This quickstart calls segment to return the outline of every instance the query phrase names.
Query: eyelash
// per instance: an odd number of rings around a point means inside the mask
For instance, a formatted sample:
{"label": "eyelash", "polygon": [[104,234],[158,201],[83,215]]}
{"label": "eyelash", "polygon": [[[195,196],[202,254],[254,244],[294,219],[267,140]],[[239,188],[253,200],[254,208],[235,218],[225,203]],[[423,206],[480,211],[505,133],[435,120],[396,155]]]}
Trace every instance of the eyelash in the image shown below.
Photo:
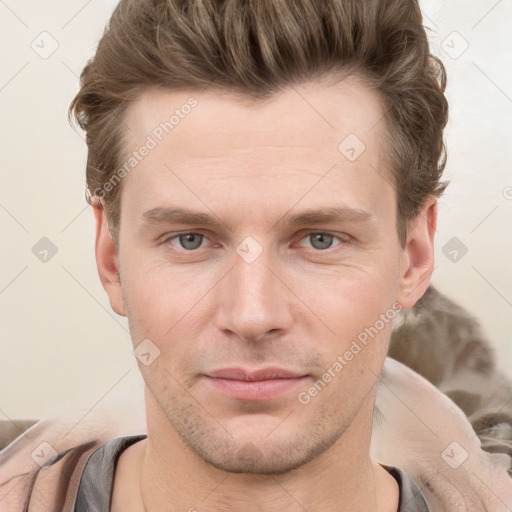
{"label": "eyelash", "polygon": [[[312,231],[307,233],[298,240],[301,241],[313,235],[326,235],[331,236],[339,241],[340,243],[333,247],[329,247],[323,250],[319,249],[311,248],[314,252],[321,253],[325,253],[332,252],[333,248],[335,251],[337,247],[349,243],[349,235],[345,235],[345,238],[337,234],[325,231]],[[161,243],[163,245],[169,244],[173,240],[186,235],[197,235],[203,237],[202,242],[206,239],[208,239],[207,235],[199,232],[182,232],[180,233],[174,233],[164,238]],[[199,252],[200,248],[188,250],[184,248],[178,248],[173,245],[173,250],[191,254]]]}

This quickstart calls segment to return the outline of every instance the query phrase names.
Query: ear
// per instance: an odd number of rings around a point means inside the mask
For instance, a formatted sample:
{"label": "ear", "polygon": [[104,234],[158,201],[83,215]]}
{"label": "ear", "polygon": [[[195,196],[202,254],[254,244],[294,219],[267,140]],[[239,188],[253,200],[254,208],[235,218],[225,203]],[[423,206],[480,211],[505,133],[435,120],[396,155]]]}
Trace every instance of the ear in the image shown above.
{"label": "ear", "polygon": [[400,277],[398,301],[404,309],[411,308],[424,294],[430,283],[430,278],[434,268],[434,239],[437,223],[437,197],[430,196],[415,219],[410,222],[408,232],[406,246],[403,250],[400,265]]}
{"label": "ear", "polygon": [[126,316],[124,304],[122,297],[122,292],[119,274],[119,263],[112,237],[108,228],[107,218],[104,210],[100,202],[96,200],[92,203],[96,224],[96,233],[95,248],[96,260],[99,276],[102,284],[109,297],[111,308],[118,314],[122,316]]}

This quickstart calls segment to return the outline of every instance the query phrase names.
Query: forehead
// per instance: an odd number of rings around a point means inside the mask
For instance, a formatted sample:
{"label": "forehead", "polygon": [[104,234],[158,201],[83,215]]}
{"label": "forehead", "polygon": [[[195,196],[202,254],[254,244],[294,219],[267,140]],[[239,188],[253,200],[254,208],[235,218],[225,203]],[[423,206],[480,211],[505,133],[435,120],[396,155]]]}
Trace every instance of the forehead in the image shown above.
{"label": "forehead", "polygon": [[[382,134],[384,113],[379,95],[356,76],[351,75],[335,82],[324,79],[287,87],[264,101],[232,95],[229,91],[214,89],[199,91],[167,91],[155,88],[148,89],[128,108],[125,118],[128,129],[126,134],[129,148],[135,147],[150,134],[157,140],[171,134],[176,146],[184,152],[193,148],[194,155],[205,156],[222,152],[222,143],[235,140],[241,143],[248,138],[255,145],[269,142],[267,135],[271,132],[275,145],[301,142],[306,146],[322,142],[334,149],[339,157],[338,143],[351,134],[357,136],[366,147],[378,142]],[[202,144],[196,144],[200,137]]]}
{"label": "forehead", "polygon": [[[336,186],[342,181],[356,194],[366,195],[367,202],[379,201],[385,181],[392,181],[384,176],[383,154],[385,129],[384,113],[379,95],[352,75],[336,83],[319,81],[288,87],[264,101],[248,101],[224,91],[212,90],[200,91],[188,90],[178,91],[148,90],[127,110],[125,118],[126,126],[127,156],[150,142],[151,148],[125,179],[131,204],[136,207],[145,198],[151,198],[152,205],[147,200],[146,209],[179,198],[178,189],[185,191],[182,185],[186,182],[195,184],[187,195],[212,199],[212,193],[231,193],[235,190],[240,201],[249,204],[253,198],[267,197],[281,195],[284,208],[289,208],[291,202],[301,194],[306,184],[322,178],[324,182],[316,187],[316,192],[329,191],[337,179]],[[310,193],[308,199],[314,200],[316,194]]]}

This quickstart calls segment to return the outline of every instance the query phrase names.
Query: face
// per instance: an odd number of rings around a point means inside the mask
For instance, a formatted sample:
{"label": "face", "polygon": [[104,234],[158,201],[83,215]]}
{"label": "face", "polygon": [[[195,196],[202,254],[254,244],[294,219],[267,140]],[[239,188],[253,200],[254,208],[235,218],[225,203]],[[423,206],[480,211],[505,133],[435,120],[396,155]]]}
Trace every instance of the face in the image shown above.
{"label": "face", "polygon": [[[217,91],[146,92],[129,109],[126,117],[128,154],[153,140],[155,144],[123,180],[118,256],[113,256],[111,243],[100,217],[97,251],[100,273],[115,311],[128,316],[134,347],[144,342],[145,363],[139,362],[147,392],[148,431],[177,437],[191,452],[217,468],[234,472],[279,473],[298,467],[335,448],[357,423],[367,435],[371,428],[374,390],[386,353],[397,301],[407,308],[429,283],[417,287],[425,261],[410,248],[401,249],[396,230],[396,195],[383,161],[385,123],[378,95],[351,76],[335,85],[315,82],[287,89],[264,103],[249,103]],[[161,126],[177,108],[180,114],[167,134]],[[415,232],[427,240],[430,233],[421,227]],[[107,276],[120,272],[120,285]]]}

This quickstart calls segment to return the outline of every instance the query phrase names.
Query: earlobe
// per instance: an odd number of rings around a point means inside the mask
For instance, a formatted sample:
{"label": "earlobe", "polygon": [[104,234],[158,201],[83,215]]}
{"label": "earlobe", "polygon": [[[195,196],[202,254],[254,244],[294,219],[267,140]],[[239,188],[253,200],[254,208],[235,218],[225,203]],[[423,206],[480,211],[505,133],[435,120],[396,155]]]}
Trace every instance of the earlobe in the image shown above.
{"label": "earlobe", "polygon": [[430,279],[434,269],[434,240],[437,223],[437,199],[432,196],[425,203],[422,209],[416,218],[412,220],[409,227],[406,246],[402,253],[398,302],[402,305],[403,309],[407,309],[413,306],[425,292],[430,283]]}
{"label": "earlobe", "polygon": [[122,316],[126,316],[122,294],[119,272],[118,257],[108,226],[105,211],[98,200],[92,202],[92,207],[95,215],[96,229],[95,252],[98,271],[101,282],[109,298],[112,309],[118,314]]}

